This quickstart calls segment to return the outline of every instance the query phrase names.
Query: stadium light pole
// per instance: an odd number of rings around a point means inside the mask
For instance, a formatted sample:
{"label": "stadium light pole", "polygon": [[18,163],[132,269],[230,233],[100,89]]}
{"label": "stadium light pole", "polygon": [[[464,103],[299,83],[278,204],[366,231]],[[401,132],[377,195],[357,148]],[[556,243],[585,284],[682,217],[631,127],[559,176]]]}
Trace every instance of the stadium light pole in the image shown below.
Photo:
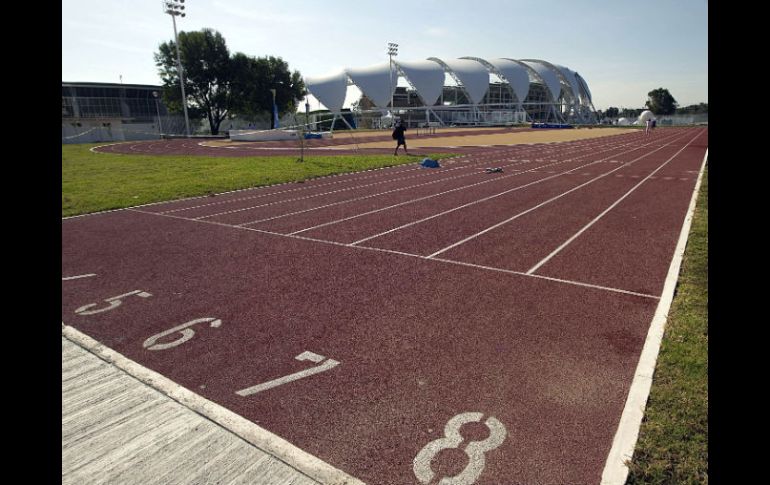
{"label": "stadium light pole", "polygon": [[152,91],[152,94],[155,99],[156,109],[157,114],[158,118],[159,128],[159,136],[162,140],[162,126],[160,114],[159,109],[159,100],[158,102],[159,93],[156,91]]}
{"label": "stadium light pole", "polygon": [[394,109],[394,91],[395,91],[393,83],[393,59],[392,61],[393,56],[397,56],[398,50],[398,44],[394,43],[388,43],[388,49],[390,72],[390,77],[391,99],[391,111],[395,110]]}
{"label": "stadium light pole", "polygon": [[273,129],[278,128],[277,124],[276,107],[276,89],[270,89],[270,90],[272,94],[272,104],[271,113]]}
{"label": "stadium light pole", "polygon": [[185,0],[163,0],[164,12],[170,15],[172,19],[174,31],[174,35],[177,57],[177,65],[180,78],[182,97],[182,103],[184,111],[186,133],[187,137],[190,137],[190,129],[184,84],[183,66],[182,68],[175,17],[178,16],[185,17],[186,14],[183,11],[185,8],[183,4]]}

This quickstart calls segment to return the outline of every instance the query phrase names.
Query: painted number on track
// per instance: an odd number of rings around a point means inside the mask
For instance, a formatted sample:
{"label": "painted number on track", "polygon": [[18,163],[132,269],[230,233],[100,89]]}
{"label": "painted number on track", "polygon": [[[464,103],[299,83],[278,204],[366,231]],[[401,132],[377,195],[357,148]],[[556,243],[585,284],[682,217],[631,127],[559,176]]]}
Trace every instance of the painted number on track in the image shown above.
{"label": "painted number on track", "polygon": [[91,308],[96,306],[96,303],[87,304],[75,310],[75,313],[79,315],[90,315],[115,309],[122,304],[122,299],[133,295],[145,298],[152,296],[151,294],[140,290],[136,290],[103,300],[109,304],[105,307],[89,310]]}
{"label": "painted number on track", "polygon": [[[149,350],[163,350],[175,347],[189,340],[195,335],[195,331],[189,327],[201,323],[210,323],[210,328],[219,328],[223,322],[219,319],[206,317],[193,320],[177,326],[152,336],[144,341],[143,347]],[[164,343],[156,343],[158,340],[176,332],[181,333],[181,336],[172,342]]]}
{"label": "painted number on track", "polygon": [[331,359],[327,359],[323,356],[314,353],[309,351],[305,351],[294,358],[300,361],[309,360],[318,364],[317,366],[250,387],[235,392],[241,396],[248,396],[254,394],[300,379],[329,370],[337,366],[341,362]]}
{"label": "painted number on track", "polygon": [[[463,438],[459,431],[463,424],[471,422],[480,422],[484,414],[479,412],[466,412],[455,416],[448,421],[444,430],[445,437],[429,442],[417,455],[413,461],[413,470],[420,483],[426,484],[432,481],[434,477],[434,473],[430,465],[432,460],[441,450],[455,448],[460,449]],[[474,483],[482,473],[485,466],[485,453],[498,447],[502,444],[506,436],[506,429],[495,417],[489,417],[484,423],[491,433],[485,440],[470,442],[464,450],[468,457],[468,463],[464,470],[454,477],[443,477],[438,485],[469,485]]]}

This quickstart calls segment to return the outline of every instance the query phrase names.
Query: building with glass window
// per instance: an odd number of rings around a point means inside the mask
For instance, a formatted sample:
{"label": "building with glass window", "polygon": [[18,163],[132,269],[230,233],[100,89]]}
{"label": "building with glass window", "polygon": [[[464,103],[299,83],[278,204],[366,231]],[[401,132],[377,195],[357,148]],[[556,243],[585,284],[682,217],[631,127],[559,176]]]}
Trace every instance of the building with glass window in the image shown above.
{"label": "building with glass window", "polygon": [[78,83],[62,82],[62,143],[73,143],[157,139],[163,134],[178,132],[178,124],[173,117],[169,117],[161,98],[162,87],[153,85],[116,84],[86,82]]}

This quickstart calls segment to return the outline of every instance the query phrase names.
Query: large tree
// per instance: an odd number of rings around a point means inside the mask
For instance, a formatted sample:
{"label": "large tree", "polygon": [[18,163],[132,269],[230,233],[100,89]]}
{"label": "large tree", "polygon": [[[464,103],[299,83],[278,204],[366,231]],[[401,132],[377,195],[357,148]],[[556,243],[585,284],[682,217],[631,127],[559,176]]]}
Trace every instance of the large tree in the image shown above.
{"label": "large tree", "polygon": [[655,114],[662,115],[667,115],[674,114],[678,104],[674,98],[667,89],[661,88],[648,92],[648,100],[645,104],[646,107]]}
{"label": "large tree", "polygon": [[[298,71],[290,72],[287,64],[280,58],[254,58],[241,53],[231,55],[221,34],[212,29],[203,29],[197,32],[180,32],[178,36],[181,61],[184,71],[185,87],[189,116],[194,119],[207,118],[212,134],[218,134],[221,122],[230,116],[239,115],[252,118],[258,113],[272,111],[272,89],[276,89],[276,103],[280,112],[295,110],[297,101],[305,94],[305,86]],[[164,87],[163,98],[170,111],[182,112],[180,80],[176,60],[176,44],[172,41],[161,44],[155,58]]]}
{"label": "large tree", "polygon": [[253,118],[264,112],[272,113],[273,96],[271,89],[275,89],[275,102],[279,113],[292,112],[296,111],[298,101],[306,94],[305,86],[299,71],[290,71],[288,64],[282,58],[272,56],[256,58],[237,53],[233,57],[233,61],[238,98],[235,110],[239,114],[248,118]]}

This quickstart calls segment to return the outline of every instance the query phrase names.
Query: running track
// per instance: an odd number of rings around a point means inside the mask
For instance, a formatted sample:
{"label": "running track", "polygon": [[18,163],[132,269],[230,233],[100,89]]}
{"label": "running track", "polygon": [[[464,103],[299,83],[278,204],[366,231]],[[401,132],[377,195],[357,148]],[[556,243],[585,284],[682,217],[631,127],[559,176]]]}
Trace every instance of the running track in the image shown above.
{"label": "running track", "polygon": [[[598,484],[664,282],[708,145],[707,128],[678,128],[564,143],[480,148],[445,162],[438,170],[408,165],[65,219],[62,230],[62,321],[106,346],[265,429],[348,474],[370,484],[439,483],[440,478],[457,476],[478,484]],[[504,168],[502,173],[484,173],[489,166]]]}
{"label": "running track", "polygon": [[[112,153],[162,155],[195,155],[225,157],[256,156],[298,156],[300,151],[297,141],[249,142],[240,142],[224,146],[216,146],[222,139],[171,139],[165,140],[115,143],[96,148],[97,152]],[[348,132],[340,131],[335,138],[306,140],[306,155],[311,156],[348,155],[354,153],[349,146],[355,146],[357,151],[373,154],[393,154],[393,148],[358,148],[358,144],[387,141],[392,142],[389,132],[374,132],[369,136],[351,137]],[[423,131],[417,134],[417,130],[410,131],[407,142],[429,139],[436,139],[485,134],[501,134],[517,132],[542,131],[529,128],[501,128],[480,130],[476,129],[449,131],[427,134]],[[426,147],[409,149],[412,155],[420,155],[435,153],[441,149]],[[450,146],[451,151],[460,153],[473,151],[477,148]],[[345,144],[349,148],[334,148]]]}

